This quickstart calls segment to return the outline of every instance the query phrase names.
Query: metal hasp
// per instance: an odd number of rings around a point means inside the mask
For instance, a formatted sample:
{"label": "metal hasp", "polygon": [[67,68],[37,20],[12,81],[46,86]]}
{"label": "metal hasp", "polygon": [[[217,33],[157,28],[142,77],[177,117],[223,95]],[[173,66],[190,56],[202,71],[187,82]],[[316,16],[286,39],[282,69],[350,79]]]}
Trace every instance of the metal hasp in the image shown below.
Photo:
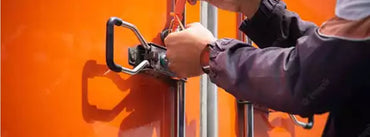
{"label": "metal hasp", "polygon": [[129,63],[131,65],[136,67],[136,66],[140,65],[141,62],[145,61],[149,61],[149,65],[144,69],[143,70],[148,73],[155,75],[161,74],[165,76],[168,76],[172,78],[177,77],[174,73],[169,70],[168,65],[168,61],[166,57],[166,48],[162,46],[157,45],[153,43],[148,43],[149,47],[150,45],[150,50],[146,50],[141,46],[143,45],[138,45],[137,47],[133,47],[128,49]]}
{"label": "metal hasp", "polygon": [[[143,37],[135,26],[116,17],[112,17],[107,21],[106,40],[106,63],[110,70],[117,72],[121,72],[129,74],[134,75],[142,71],[148,72],[149,74],[165,76],[171,78],[176,81],[176,109],[177,107],[176,114],[176,133],[177,137],[185,137],[185,79],[177,79],[175,74],[169,70],[168,65],[168,61],[166,57],[166,48],[162,46],[157,45],[153,43],[147,43]],[[114,59],[114,50],[113,46],[114,38],[114,26],[120,26],[129,29],[135,33],[141,44],[137,46],[128,49],[129,57],[129,64],[135,67],[132,69],[126,68],[119,65],[115,64]]]}
{"label": "metal hasp", "polygon": [[290,114],[289,115],[290,117],[295,124],[304,128],[305,129],[312,129],[312,128],[314,124],[314,120],[313,115],[309,117],[308,118],[308,123],[303,122],[299,121],[298,120],[294,115]]}

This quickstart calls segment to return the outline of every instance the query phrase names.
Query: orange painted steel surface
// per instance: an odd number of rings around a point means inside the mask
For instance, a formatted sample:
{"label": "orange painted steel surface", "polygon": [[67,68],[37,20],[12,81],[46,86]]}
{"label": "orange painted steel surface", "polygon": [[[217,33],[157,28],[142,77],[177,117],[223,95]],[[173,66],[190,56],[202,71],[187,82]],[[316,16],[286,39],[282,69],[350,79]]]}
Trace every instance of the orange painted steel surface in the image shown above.
{"label": "orange painted steel surface", "polygon": [[[166,137],[174,134],[173,126],[175,107],[174,96],[175,92],[174,83],[156,79],[150,76],[141,74],[133,76],[109,71],[105,64],[105,40],[106,22],[110,16],[116,16],[137,26],[147,40],[160,43],[159,34],[168,24],[171,2],[170,0],[123,1],[119,0],[93,1],[89,0],[1,0],[1,7],[1,31],[2,35],[1,48],[2,78],[1,114],[2,124],[1,129],[3,137],[70,137],[99,136],[103,137],[116,136],[144,137],[151,136],[157,136]],[[115,61],[129,68],[127,58],[127,48],[139,43],[133,33],[127,29],[115,28]]]}

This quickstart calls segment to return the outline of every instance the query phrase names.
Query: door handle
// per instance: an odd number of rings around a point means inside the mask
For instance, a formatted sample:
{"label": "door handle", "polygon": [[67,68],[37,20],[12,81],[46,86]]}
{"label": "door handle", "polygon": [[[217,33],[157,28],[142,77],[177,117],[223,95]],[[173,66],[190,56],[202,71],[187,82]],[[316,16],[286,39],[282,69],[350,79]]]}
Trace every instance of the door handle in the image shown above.
{"label": "door handle", "polygon": [[106,63],[110,70],[117,72],[123,72],[128,74],[133,75],[139,72],[150,64],[148,60],[144,60],[138,65],[132,69],[126,68],[119,65],[114,62],[114,26],[120,26],[128,28],[133,31],[143,46],[145,48],[149,48],[148,44],[147,43],[135,26],[127,22],[126,22],[119,18],[115,17],[111,17],[108,21],[107,23],[106,34]]}
{"label": "door handle", "polygon": [[[177,127],[176,131],[178,137],[185,137],[185,129],[186,125],[185,118],[185,83],[186,79],[177,79],[175,74],[169,70],[168,65],[168,61],[166,57],[166,53],[167,49],[165,47],[157,45],[153,43],[147,43],[145,39],[134,25],[130,23],[126,22],[119,18],[115,17],[111,17],[107,22],[106,27],[106,63],[109,69],[116,72],[123,72],[132,75],[136,74],[143,70],[147,72],[156,76],[159,74],[172,78],[176,81],[176,85],[177,89],[176,92],[177,102],[176,106],[177,110],[177,117],[176,115],[177,123]],[[129,48],[128,51],[129,56],[128,61],[130,65],[135,67],[132,69],[126,68],[119,65],[114,62],[114,27],[116,26],[127,28],[134,32],[140,43],[138,46]]]}
{"label": "door handle", "polygon": [[[146,41],[135,25],[122,20],[122,19],[116,17],[112,17],[107,21],[106,28],[106,63],[109,69],[116,72],[123,72],[128,74],[133,75],[138,73],[146,68],[149,70],[154,70],[154,72],[158,72],[167,76],[175,77],[175,74],[170,71],[168,67],[168,61],[166,57],[166,48],[162,46],[157,45],[153,43],[147,43]],[[132,31],[133,31],[140,43],[137,47],[129,48],[129,64],[135,67],[133,69],[127,68],[117,64],[114,61],[114,26],[118,26],[130,29]]]}

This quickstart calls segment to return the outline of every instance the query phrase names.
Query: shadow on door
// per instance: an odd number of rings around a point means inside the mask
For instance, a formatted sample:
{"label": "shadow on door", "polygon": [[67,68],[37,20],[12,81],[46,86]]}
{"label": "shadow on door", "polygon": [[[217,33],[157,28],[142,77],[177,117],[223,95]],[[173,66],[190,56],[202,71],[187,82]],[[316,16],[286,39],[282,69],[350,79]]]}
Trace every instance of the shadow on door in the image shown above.
{"label": "shadow on door", "polygon": [[[97,121],[109,122],[116,118],[124,109],[132,112],[128,116],[124,117],[120,125],[120,129],[118,135],[119,137],[124,136],[138,137],[147,136],[152,136],[155,131],[158,136],[164,137],[171,136],[174,131],[170,128],[173,127],[175,112],[175,83],[171,83],[171,81],[160,80],[150,76],[141,74],[134,75],[124,80],[121,76],[114,72],[105,73],[108,69],[105,64],[98,64],[93,60],[89,60],[84,65],[82,77],[82,112],[84,120],[89,123]],[[88,85],[89,85],[88,81],[98,77],[104,77],[110,79],[117,87],[121,92],[130,92],[120,102],[111,109],[104,109],[98,108],[99,104],[90,104],[88,96],[89,92]],[[147,130],[149,126],[152,129]],[[104,92],[103,90],[98,92]]]}

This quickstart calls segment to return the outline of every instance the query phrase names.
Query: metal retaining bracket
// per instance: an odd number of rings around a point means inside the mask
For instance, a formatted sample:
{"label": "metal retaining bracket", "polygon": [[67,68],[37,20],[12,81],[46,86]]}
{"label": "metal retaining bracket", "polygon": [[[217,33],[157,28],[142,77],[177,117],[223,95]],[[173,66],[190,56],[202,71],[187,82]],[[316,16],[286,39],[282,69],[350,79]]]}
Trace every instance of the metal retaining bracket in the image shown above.
{"label": "metal retaining bracket", "polygon": [[289,115],[290,117],[295,124],[305,129],[312,129],[312,128],[314,124],[314,120],[313,115],[308,117],[308,121],[307,123],[299,121],[294,115],[290,114]]}

